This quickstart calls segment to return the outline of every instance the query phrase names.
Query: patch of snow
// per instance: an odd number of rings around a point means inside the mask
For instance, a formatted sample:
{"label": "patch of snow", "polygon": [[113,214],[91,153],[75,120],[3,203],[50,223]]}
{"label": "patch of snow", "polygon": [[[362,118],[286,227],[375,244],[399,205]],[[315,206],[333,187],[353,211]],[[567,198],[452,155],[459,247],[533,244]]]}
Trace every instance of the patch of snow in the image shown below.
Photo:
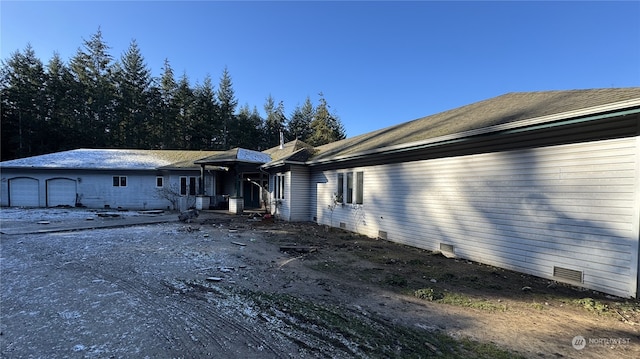
{"label": "patch of snow", "polygon": [[251,162],[266,163],[271,161],[270,155],[261,152],[239,148],[237,155],[237,159]]}
{"label": "patch of snow", "polygon": [[171,164],[170,161],[160,158],[151,152],[142,150],[99,149],[78,149],[25,158],[7,161],[0,163],[2,166],[11,167],[54,168],[74,168],[97,169],[153,169]]}

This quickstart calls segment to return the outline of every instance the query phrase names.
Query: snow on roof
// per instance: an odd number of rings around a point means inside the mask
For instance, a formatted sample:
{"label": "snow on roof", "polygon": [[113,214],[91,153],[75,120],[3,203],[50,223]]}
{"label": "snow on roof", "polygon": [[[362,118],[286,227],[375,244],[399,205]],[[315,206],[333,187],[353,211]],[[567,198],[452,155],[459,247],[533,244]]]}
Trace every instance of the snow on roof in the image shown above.
{"label": "snow on roof", "polygon": [[139,150],[117,149],[78,149],[0,162],[0,167],[7,168],[80,169],[153,169],[178,163],[183,167],[199,167],[193,164],[194,160],[212,155],[216,151],[185,151],[163,150]]}
{"label": "snow on roof", "polygon": [[240,160],[249,162],[264,163],[271,161],[271,157],[267,154],[261,152],[239,148],[237,155],[237,159]]}

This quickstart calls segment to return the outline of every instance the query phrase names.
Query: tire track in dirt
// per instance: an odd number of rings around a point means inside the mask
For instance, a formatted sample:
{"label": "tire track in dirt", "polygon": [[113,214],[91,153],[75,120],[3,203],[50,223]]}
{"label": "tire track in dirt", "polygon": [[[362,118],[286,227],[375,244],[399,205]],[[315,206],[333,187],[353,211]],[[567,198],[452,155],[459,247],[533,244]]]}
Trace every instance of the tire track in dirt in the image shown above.
{"label": "tire track in dirt", "polygon": [[[167,341],[169,348],[189,357],[195,357],[226,353],[230,355],[246,354],[237,352],[239,337],[245,342],[247,354],[259,352],[261,356],[280,357],[283,348],[276,348],[268,343],[276,338],[271,335],[259,335],[238,310],[230,314],[225,312],[231,309],[229,305],[208,305],[211,300],[218,303],[227,300],[228,294],[211,292],[199,293],[201,290],[182,288],[174,282],[162,281],[160,286],[150,285],[138,277],[126,278],[94,267],[85,263],[76,263],[63,266],[69,270],[74,270],[91,275],[103,280],[126,296],[139,304],[130,309],[140,316],[158,322],[153,330]],[[149,316],[150,308],[155,308],[155,315]],[[207,298],[207,293],[215,293],[215,298]]]}

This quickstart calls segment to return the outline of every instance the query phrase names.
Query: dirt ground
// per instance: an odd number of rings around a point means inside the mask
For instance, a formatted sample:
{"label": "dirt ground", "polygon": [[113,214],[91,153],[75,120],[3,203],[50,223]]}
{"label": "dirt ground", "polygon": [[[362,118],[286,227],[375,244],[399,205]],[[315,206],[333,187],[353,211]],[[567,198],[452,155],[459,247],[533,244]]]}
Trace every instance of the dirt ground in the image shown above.
{"label": "dirt ground", "polygon": [[[3,234],[0,241],[0,357],[5,358],[203,358],[397,357],[502,358],[640,358],[640,303],[463,260],[308,223],[288,223],[205,212],[191,224],[178,222],[33,234]],[[52,215],[42,212],[37,216],[1,210],[2,228],[30,226],[47,218],[47,226],[83,220],[89,214],[71,210]]]}

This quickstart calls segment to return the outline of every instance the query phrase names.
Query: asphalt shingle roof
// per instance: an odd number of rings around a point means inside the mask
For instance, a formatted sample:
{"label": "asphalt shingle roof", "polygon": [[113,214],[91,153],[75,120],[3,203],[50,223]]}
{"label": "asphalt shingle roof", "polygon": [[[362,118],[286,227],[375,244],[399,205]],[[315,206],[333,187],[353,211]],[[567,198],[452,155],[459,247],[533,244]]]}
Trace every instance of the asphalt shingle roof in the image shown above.
{"label": "asphalt shingle roof", "polygon": [[320,161],[340,156],[347,156],[351,154],[405,144],[492,126],[557,114],[633,99],[640,99],[640,88],[612,88],[608,89],[576,90],[510,93],[433,115],[321,146],[316,148],[317,152],[313,157],[313,161]]}

